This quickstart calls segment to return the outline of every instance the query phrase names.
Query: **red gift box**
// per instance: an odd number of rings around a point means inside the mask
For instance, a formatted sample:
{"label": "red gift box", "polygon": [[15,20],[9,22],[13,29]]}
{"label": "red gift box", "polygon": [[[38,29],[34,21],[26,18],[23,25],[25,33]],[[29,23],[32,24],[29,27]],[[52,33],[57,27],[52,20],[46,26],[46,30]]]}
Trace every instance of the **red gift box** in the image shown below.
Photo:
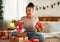
{"label": "red gift box", "polygon": [[43,23],[39,22],[37,24],[38,30],[39,28],[42,32],[42,24]]}
{"label": "red gift box", "polygon": [[32,39],[34,40],[29,40],[29,42],[39,42],[39,40],[37,39]]}
{"label": "red gift box", "polygon": [[22,32],[22,28],[23,22],[22,21],[18,21],[17,24],[17,30],[18,32]]}
{"label": "red gift box", "polygon": [[0,39],[4,40],[8,40],[10,38],[4,37],[6,36],[1,36]]}
{"label": "red gift box", "polygon": [[1,31],[0,32],[0,39],[6,40],[9,39],[10,31],[8,30],[3,30]]}
{"label": "red gift box", "polygon": [[0,33],[0,37],[3,36],[1,31]]}

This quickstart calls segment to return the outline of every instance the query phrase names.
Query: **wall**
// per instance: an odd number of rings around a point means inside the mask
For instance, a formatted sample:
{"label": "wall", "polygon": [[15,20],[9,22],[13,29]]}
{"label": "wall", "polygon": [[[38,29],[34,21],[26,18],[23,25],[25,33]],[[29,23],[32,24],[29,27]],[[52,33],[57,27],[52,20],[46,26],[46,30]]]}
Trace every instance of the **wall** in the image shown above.
{"label": "wall", "polygon": [[33,15],[38,16],[60,16],[60,4],[59,6],[57,5],[54,6],[54,8],[51,8],[51,6],[50,8],[51,4],[56,3],[59,1],[60,1],[60,0],[31,0],[27,0],[28,4],[29,2],[33,2],[35,6],[39,7],[40,6],[41,7],[46,6],[44,7],[48,6],[49,6],[50,7],[46,9],[45,10],[41,9],[40,8],[37,12],[35,9],[35,14]]}

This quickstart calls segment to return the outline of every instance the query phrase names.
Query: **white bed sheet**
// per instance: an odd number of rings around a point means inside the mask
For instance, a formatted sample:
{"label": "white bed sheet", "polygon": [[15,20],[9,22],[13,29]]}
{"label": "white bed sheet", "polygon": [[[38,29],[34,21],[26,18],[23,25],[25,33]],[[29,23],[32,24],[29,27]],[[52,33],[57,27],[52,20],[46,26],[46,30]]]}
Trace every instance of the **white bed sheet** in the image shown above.
{"label": "white bed sheet", "polygon": [[37,34],[43,34],[45,38],[46,37],[56,37],[60,38],[60,32],[57,32],[45,33],[38,32]]}

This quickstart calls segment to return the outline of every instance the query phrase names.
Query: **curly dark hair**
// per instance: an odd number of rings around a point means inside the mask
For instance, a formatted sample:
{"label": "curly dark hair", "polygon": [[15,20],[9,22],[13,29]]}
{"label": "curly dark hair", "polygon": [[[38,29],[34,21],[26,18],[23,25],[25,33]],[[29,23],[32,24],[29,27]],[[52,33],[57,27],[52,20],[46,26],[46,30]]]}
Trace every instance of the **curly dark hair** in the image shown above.
{"label": "curly dark hair", "polygon": [[34,4],[31,2],[26,6],[29,7],[34,8]]}

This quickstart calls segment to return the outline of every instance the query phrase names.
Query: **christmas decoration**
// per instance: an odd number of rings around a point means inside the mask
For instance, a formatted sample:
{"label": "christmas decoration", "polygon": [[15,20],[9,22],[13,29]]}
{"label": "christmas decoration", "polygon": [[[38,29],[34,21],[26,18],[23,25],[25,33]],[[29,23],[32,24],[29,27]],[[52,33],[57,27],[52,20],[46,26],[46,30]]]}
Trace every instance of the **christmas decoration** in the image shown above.
{"label": "christmas decoration", "polygon": [[17,30],[19,33],[22,32],[23,21],[22,23],[22,21],[18,21],[17,24]]}
{"label": "christmas decoration", "polygon": [[29,40],[29,42],[39,42],[39,40],[37,39],[33,39]]}
{"label": "christmas decoration", "polygon": [[2,5],[2,1],[0,1],[0,5]]}
{"label": "christmas decoration", "polygon": [[49,8],[49,6],[46,7]]}
{"label": "christmas decoration", "polygon": [[41,7],[38,8],[41,9]]}
{"label": "christmas decoration", "polygon": [[53,4],[56,5],[56,3]]}
{"label": "christmas decoration", "polygon": [[2,9],[1,11],[0,9],[0,13],[3,13]]}
{"label": "christmas decoration", "polygon": [[42,9],[44,10],[50,7],[53,8],[54,8],[55,5],[59,5],[58,6],[60,5],[60,1],[56,2],[52,4],[45,6],[39,6],[39,7],[37,6],[35,7],[36,9],[37,10],[44,8]]}
{"label": "christmas decoration", "polygon": [[43,9],[47,9],[44,7],[43,5]]}
{"label": "christmas decoration", "polygon": [[3,7],[2,4],[2,0],[0,0],[0,31],[3,27],[3,15],[2,17],[3,9],[2,11]]}
{"label": "christmas decoration", "polygon": [[59,0],[57,4],[58,6],[60,4]]}
{"label": "christmas decoration", "polygon": [[53,5],[51,3],[51,8],[53,8]]}
{"label": "christmas decoration", "polygon": [[12,33],[8,30],[1,30],[0,33],[0,39],[4,40],[8,40],[10,37],[10,33]]}
{"label": "christmas decoration", "polygon": [[38,7],[36,5],[36,10],[38,10]]}
{"label": "christmas decoration", "polygon": [[42,23],[40,22],[38,22],[37,25],[38,30],[42,31]]}

